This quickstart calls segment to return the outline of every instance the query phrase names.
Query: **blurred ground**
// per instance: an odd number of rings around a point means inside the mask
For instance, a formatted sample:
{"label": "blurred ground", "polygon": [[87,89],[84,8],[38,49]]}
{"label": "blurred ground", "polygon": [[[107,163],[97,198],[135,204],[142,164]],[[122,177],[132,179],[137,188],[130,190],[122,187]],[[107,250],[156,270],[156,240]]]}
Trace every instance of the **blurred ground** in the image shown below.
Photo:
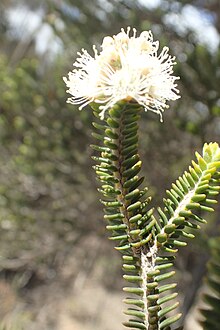
{"label": "blurred ground", "polygon": [[[104,330],[123,329],[122,323],[125,318],[123,311],[124,306],[122,302],[123,296],[122,289],[123,283],[117,273],[119,270],[120,256],[115,253],[115,258],[112,258],[112,247],[108,244],[104,243],[103,239],[97,237],[96,235],[91,234],[85,237],[82,237],[79,245],[75,246],[70,256],[66,259],[53,280],[46,283],[39,283],[36,281],[19,292],[16,293],[15,281],[10,284],[5,280],[0,280],[0,315],[3,320],[7,330],[98,330]],[[201,330],[196,321],[198,314],[193,308],[186,321],[186,325],[185,330]],[[79,267],[80,262],[84,267]]]}
{"label": "blurred ground", "polygon": [[[114,271],[117,265],[110,259],[112,254],[109,250],[108,245],[104,246],[102,240],[97,238],[97,236],[90,235],[90,237],[82,238],[80,246],[74,247],[74,253],[66,259],[54,280],[48,283],[32,284],[32,288],[28,287],[17,294],[15,288],[5,280],[0,280],[0,314],[3,320],[7,330],[13,329],[38,330],[93,330],[97,329],[108,330],[116,329],[121,323],[123,319],[122,309],[123,309],[121,283],[115,283]],[[113,268],[112,274],[104,273],[105,268],[109,269]],[[79,266],[83,259],[83,268]]]}
{"label": "blurred ground", "polygon": [[[123,307],[121,301],[122,295],[118,293],[111,293],[97,284],[92,285],[86,284],[76,295],[71,287],[68,294],[65,294],[61,292],[58,284],[52,285],[49,289],[44,287],[38,288],[37,292],[32,292],[32,298],[35,302],[35,305],[25,307],[31,311],[29,313],[24,311],[24,305],[18,302],[15,302],[14,309],[14,314],[8,315],[4,322],[7,324],[7,329],[17,329],[16,326],[20,329],[19,324],[23,324],[25,330],[78,330],[93,330],[98,329],[107,330],[118,329],[122,328],[121,324],[123,317],[121,312]],[[33,321],[30,321],[29,318],[35,316]],[[9,300],[7,296],[5,300]],[[20,318],[23,313],[22,319]],[[41,301],[41,307],[39,305]],[[37,306],[40,308],[37,310]]]}

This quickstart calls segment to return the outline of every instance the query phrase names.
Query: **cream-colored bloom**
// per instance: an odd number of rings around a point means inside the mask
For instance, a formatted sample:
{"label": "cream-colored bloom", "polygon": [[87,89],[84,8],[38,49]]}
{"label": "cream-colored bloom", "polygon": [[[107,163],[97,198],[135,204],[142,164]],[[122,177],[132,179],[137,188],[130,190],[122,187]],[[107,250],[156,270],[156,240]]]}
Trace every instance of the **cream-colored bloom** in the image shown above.
{"label": "cream-colored bloom", "polygon": [[158,113],[161,118],[162,112],[169,106],[165,103],[170,100],[175,100],[179,98],[177,86],[175,82],[178,77],[173,76],[173,67],[176,59],[168,54],[168,47],[164,47],[158,56],[159,41],[153,41],[153,36],[151,32],[145,31],[141,33],[139,37],[136,36],[136,30],[133,28],[133,35],[129,38],[130,28],[126,32],[122,29],[120,33],[112,37],[105,37],[102,44],[100,54],[94,46],[94,57],[90,56],[87,51],[83,49],[73,66],[75,67],[73,71],[68,74],[68,78],[63,78],[68,88],[67,92],[72,95],[67,102],[74,104],[80,104],[79,110],[91,102],[100,103],[101,117],[103,120],[105,111],[116,103],[121,100],[134,100],[148,110]]}

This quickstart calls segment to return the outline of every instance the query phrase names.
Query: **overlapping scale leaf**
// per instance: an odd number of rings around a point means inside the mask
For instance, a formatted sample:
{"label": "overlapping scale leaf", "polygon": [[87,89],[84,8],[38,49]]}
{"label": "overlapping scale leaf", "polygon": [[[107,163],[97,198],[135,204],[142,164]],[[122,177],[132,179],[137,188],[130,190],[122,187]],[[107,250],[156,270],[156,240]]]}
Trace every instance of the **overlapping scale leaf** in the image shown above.
{"label": "overlapping scale leaf", "polygon": [[[104,217],[107,221],[107,228],[111,234],[109,238],[116,242],[116,249],[123,253],[123,268],[125,272],[124,279],[130,282],[130,286],[124,289],[129,295],[125,302],[129,306],[125,313],[131,317],[125,326],[132,328],[142,329],[146,329],[145,320],[146,314],[143,308],[143,296],[140,262],[140,252],[152,239],[152,235],[157,232],[156,220],[153,216],[153,210],[149,208],[150,199],[146,188],[140,188],[144,178],[139,176],[141,168],[141,163],[138,151],[138,123],[140,106],[136,104],[120,102],[111,109],[110,109],[104,123],[98,120],[93,124],[96,130],[92,135],[101,142],[97,145],[92,146],[97,155],[93,157],[98,164],[94,166],[97,175],[102,185],[100,191],[104,197],[102,201],[105,213]],[[99,117],[99,108],[95,107],[94,112],[96,117]]]}
{"label": "overlapping scale leaf", "polygon": [[[129,234],[128,240],[131,246],[136,249],[147,242],[149,232],[154,224],[155,220],[151,223],[147,232],[146,226],[150,221],[152,212],[147,212],[149,209],[148,204],[151,198],[147,197],[147,189],[140,189],[143,178],[138,176],[141,166],[141,162],[138,153],[137,121],[139,117],[139,113],[140,107],[135,104],[130,104],[128,108],[123,102],[114,106],[109,112],[105,125],[94,123],[95,128],[100,131],[92,134],[101,141],[104,141],[104,146],[91,145],[100,154],[93,157],[99,164],[94,167],[99,178],[102,184],[101,191],[106,199],[102,201],[105,206],[105,217],[111,224],[106,229],[113,230],[115,234],[117,230],[117,224],[121,224],[122,219],[127,228],[118,227],[120,235],[122,229],[126,229]],[[114,234],[111,239],[120,241],[120,237]],[[124,249],[125,245],[119,244],[118,249]],[[94,110],[98,118],[99,107]],[[140,240],[146,240],[143,242]]]}
{"label": "overlapping scale leaf", "polygon": [[156,265],[155,269],[159,271],[158,275],[156,275],[154,279],[157,284],[158,300],[157,298],[158,312],[158,317],[159,329],[170,329],[170,325],[176,322],[181,317],[181,313],[176,313],[175,309],[178,308],[179,303],[175,301],[178,294],[175,291],[177,284],[172,282],[172,278],[175,274],[175,271],[173,269],[173,262],[175,259],[175,257],[169,253],[163,253],[158,253],[158,257],[156,259]]}
{"label": "overlapping scale leaf", "polygon": [[210,241],[211,249],[211,256],[210,260],[208,264],[207,281],[208,287],[208,292],[204,296],[204,301],[207,306],[200,310],[203,317],[203,321],[201,323],[204,330],[218,330],[220,322],[220,312],[219,314],[220,306],[220,236],[215,238]]}

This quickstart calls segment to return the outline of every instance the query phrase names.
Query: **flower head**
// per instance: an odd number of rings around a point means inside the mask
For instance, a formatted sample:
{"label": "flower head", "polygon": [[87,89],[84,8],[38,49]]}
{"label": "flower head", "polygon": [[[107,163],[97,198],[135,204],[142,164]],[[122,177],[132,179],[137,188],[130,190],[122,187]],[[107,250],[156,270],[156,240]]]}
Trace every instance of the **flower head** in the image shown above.
{"label": "flower head", "polygon": [[143,106],[145,110],[149,110],[158,113],[161,118],[163,110],[168,108],[167,101],[171,100],[175,100],[179,98],[177,86],[175,82],[178,77],[172,75],[175,62],[175,58],[168,55],[169,47],[164,47],[158,56],[159,41],[153,41],[153,36],[151,31],[143,31],[138,38],[135,29],[133,29],[133,34],[130,38],[130,28],[128,28],[126,33],[122,28],[120,33],[111,37],[104,37],[100,50],[99,54],[94,45],[94,57],[90,56],[84,48],[73,65],[75,67],[73,71],[68,73],[68,78],[63,78],[68,88],[67,92],[73,95],[66,101],[73,104],[80,104],[79,110],[91,102],[99,103],[101,111],[100,115],[103,120],[105,111],[121,100],[129,101],[132,100]]}

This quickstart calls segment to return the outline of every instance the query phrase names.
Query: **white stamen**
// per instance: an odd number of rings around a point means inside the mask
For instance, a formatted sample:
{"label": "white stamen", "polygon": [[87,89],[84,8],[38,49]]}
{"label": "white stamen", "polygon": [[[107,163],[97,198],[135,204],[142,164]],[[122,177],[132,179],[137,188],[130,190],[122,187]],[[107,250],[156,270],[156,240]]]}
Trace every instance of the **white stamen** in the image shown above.
{"label": "white stamen", "polygon": [[159,41],[153,41],[153,36],[151,31],[144,31],[137,38],[137,31],[133,28],[133,35],[129,37],[131,30],[129,26],[126,31],[122,28],[120,33],[112,37],[106,37],[103,39],[100,54],[94,45],[94,57],[90,56],[85,49],[77,53],[79,55],[74,64],[75,69],[68,74],[68,78],[63,78],[68,88],[67,92],[73,96],[68,99],[68,103],[77,104],[81,104],[80,109],[84,107],[91,102],[103,104],[100,108],[103,112],[99,113],[103,120],[106,111],[116,103],[121,100],[131,99],[143,106],[146,111],[149,110],[159,114],[162,121],[162,112],[168,107],[166,102],[170,100],[175,100],[179,98],[177,86],[175,82],[179,77],[173,76],[173,67],[175,63],[175,57],[168,55],[169,47],[164,47],[158,56]]}

